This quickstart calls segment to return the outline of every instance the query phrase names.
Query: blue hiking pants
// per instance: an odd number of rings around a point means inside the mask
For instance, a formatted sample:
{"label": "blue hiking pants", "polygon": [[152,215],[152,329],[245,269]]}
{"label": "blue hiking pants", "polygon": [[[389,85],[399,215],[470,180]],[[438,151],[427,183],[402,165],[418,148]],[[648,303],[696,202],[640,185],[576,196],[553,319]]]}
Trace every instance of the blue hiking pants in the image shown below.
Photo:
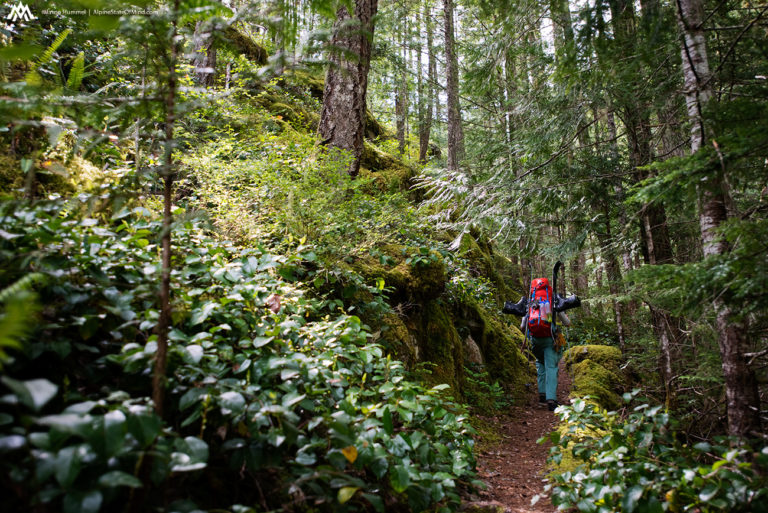
{"label": "blue hiking pants", "polygon": [[557,400],[558,371],[558,366],[560,358],[560,354],[554,349],[554,341],[552,337],[540,338],[531,337],[532,341],[532,351],[536,359],[538,390],[539,394],[545,394],[547,400]]}

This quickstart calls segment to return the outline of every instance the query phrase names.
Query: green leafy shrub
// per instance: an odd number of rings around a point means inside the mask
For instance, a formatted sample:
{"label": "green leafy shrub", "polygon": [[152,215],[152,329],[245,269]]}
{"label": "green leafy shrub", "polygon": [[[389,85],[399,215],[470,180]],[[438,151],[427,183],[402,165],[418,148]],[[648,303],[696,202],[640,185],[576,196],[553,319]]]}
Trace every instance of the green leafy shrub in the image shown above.
{"label": "green leafy shrub", "polygon": [[[369,331],[357,317],[340,313],[337,302],[307,294],[295,280],[302,263],[313,261],[311,249],[301,246],[282,256],[260,247],[243,248],[210,237],[200,221],[177,209],[173,232],[173,328],[170,334],[166,418],[156,417],[148,399],[156,336],[153,332],[159,316],[155,297],[160,269],[156,258],[162,225],[147,210],[115,193],[122,203],[98,203],[91,197],[3,205],[4,235],[0,240],[1,284],[13,283],[33,269],[46,278],[37,282],[39,296],[46,298],[41,320],[20,348],[16,346],[3,383],[8,393],[0,407],[0,447],[3,473],[10,478],[1,485],[12,509],[24,509],[35,503],[45,510],[95,512],[140,499],[151,504],[184,499],[209,510],[240,503],[244,512],[258,504],[271,509],[290,504],[326,511],[383,510],[396,503],[416,510],[458,507],[460,486],[471,486],[474,476],[472,430],[461,407],[443,398],[444,384],[430,389],[406,379],[403,364],[386,356],[382,347],[369,341]],[[234,493],[222,481],[246,483]],[[257,483],[270,486],[272,493],[264,495]]]}
{"label": "green leafy shrub", "polygon": [[[731,512],[735,511],[752,512],[768,511],[768,490],[765,471],[768,464],[768,447],[758,452],[734,439],[717,438],[714,446],[704,442],[691,445],[681,442],[677,435],[675,422],[658,406],[638,405],[623,419],[615,412],[607,412],[582,399],[576,399],[571,407],[561,406],[557,412],[567,428],[549,435],[553,445],[550,454],[549,463],[559,464],[569,450],[581,463],[575,470],[552,475],[546,489],[550,494],[553,504],[562,509],[573,508],[586,512],[651,512],[672,511]],[[625,394],[624,398],[628,403],[635,394]]]}
{"label": "green leafy shrub", "polygon": [[470,364],[465,366],[465,380],[463,384],[463,392],[465,397],[471,408],[484,414],[499,412],[511,406],[512,402],[507,391],[499,384],[498,380],[493,381],[488,371],[478,364]]}

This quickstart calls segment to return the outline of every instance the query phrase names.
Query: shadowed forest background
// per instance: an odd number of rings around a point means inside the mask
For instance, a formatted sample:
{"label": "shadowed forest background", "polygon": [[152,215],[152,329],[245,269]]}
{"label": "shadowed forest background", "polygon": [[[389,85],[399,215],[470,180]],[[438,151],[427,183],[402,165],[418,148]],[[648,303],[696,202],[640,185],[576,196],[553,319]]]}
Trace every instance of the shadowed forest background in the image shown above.
{"label": "shadowed forest background", "polygon": [[768,386],[768,5],[734,0],[549,1],[411,0],[142,1],[58,0],[3,5],[0,17],[0,482],[6,511],[72,512],[125,511],[456,511],[483,486],[476,473],[476,445],[499,436],[486,416],[527,405],[536,378],[517,318],[501,315],[502,304],[527,295],[531,277],[549,276],[556,260],[566,263],[558,292],[582,297],[582,308],[573,312],[563,364],[573,376],[572,404],[559,408],[544,496],[556,507],[584,511],[768,511],[766,397]]}

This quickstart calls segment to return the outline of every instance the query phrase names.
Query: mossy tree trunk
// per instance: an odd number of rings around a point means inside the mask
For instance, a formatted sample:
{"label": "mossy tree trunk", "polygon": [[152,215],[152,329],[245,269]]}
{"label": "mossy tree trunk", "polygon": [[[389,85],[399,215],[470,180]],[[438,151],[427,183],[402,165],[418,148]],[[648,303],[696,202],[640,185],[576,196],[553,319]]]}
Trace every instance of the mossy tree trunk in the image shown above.
{"label": "mossy tree trunk", "polygon": [[329,66],[326,77],[320,123],[318,129],[325,145],[352,153],[352,160],[347,170],[351,176],[358,176],[364,138],[367,84],[374,30],[374,18],[377,12],[378,0],[355,0],[354,13],[350,13],[345,6],[338,9],[329,52]]}

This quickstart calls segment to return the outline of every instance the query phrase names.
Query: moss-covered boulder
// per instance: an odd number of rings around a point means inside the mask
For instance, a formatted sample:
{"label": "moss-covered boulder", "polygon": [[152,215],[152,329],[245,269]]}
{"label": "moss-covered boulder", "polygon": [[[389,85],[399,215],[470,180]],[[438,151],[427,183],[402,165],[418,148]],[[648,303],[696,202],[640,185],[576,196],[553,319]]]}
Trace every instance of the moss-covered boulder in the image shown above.
{"label": "moss-covered boulder", "polygon": [[500,297],[506,300],[516,299],[517,292],[522,286],[510,260],[494,251],[492,244],[475,229],[461,236],[458,254],[468,260],[472,271],[477,275],[485,276],[494,286]]}
{"label": "moss-covered boulder", "polygon": [[441,300],[427,302],[417,317],[417,323],[414,327],[418,331],[419,354],[421,360],[432,364],[430,369],[431,373],[425,376],[426,381],[436,384],[445,383],[449,384],[457,397],[461,397],[462,389],[461,385],[464,378],[464,365],[463,342],[454,324],[454,320],[448,308]]}
{"label": "moss-covered boulder", "polygon": [[621,398],[616,391],[622,388],[623,380],[617,375],[598,363],[588,359],[586,359],[572,366],[572,370],[574,377],[571,393],[571,397],[584,397],[589,396],[602,407],[611,410],[618,409],[622,404]]}
{"label": "moss-covered boulder", "polygon": [[566,366],[570,367],[584,360],[589,359],[603,366],[612,372],[618,374],[620,371],[620,366],[623,361],[623,358],[620,349],[614,346],[610,346],[594,344],[575,346],[569,349],[563,356],[563,360]]}
{"label": "moss-covered boulder", "polygon": [[366,108],[365,129],[365,137],[370,140],[383,139],[389,139],[393,138],[393,134],[383,125],[379,122],[370,110]]}
{"label": "moss-covered boulder", "polygon": [[[376,191],[385,192],[403,191],[409,190],[412,184],[412,180],[415,175],[415,170],[390,154],[383,151],[373,144],[365,140],[363,152],[361,159],[361,167],[360,176],[365,179],[371,179]],[[376,192],[372,190],[369,192]]]}
{"label": "moss-covered boulder", "polygon": [[621,394],[627,385],[620,369],[622,358],[620,350],[612,346],[594,345],[574,346],[566,352],[563,357],[567,369],[573,376],[573,385],[571,391],[571,397],[581,397],[590,396],[599,406],[610,410],[619,408],[622,403]]}
{"label": "moss-covered boulder", "polygon": [[525,398],[525,384],[531,380],[530,367],[521,351],[524,335],[515,327],[508,327],[478,303],[470,300],[457,306],[454,316],[461,329],[468,331],[470,335],[482,352],[486,367],[492,379],[501,381],[512,392],[515,400],[522,402]]}
{"label": "moss-covered boulder", "polygon": [[297,92],[307,91],[315,100],[322,101],[324,90],[324,74],[320,71],[313,71],[309,69],[290,69],[285,72],[283,76],[277,83]]}
{"label": "moss-covered boulder", "polygon": [[[443,257],[435,251],[431,251],[426,255],[421,255],[419,249],[396,245],[388,245],[379,248],[385,258],[391,264],[383,264],[380,259],[368,256],[359,259],[351,264],[352,269],[357,272],[370,282],[375,282],[379,279],[384,280],[384,286],[392,289],[391,297],[396,303],[405,301],[416,302],[436,298],[444,291],[447,278],[447,272]],[[414,253],[424,257],[416,263],[407,261]]]}

